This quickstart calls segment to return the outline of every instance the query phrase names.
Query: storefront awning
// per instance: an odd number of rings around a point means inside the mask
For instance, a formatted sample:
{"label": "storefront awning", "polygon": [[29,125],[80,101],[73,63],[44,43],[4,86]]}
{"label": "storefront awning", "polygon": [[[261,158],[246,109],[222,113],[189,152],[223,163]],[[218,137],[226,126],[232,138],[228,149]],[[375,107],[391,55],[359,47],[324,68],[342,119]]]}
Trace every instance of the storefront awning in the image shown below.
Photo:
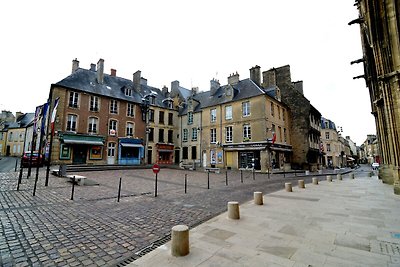
{"label": "storefront awning", "polygon": [[142,147],[144,146],[140,144],[126,143],[121,143],[121,146],[124,147]]}
{"label": "storefront awning", "polygon": [[99,136],[82,135],[68,134],[64,134],[60,136],[60,138],[64,144],[77,144],[94,145],[98,145],[103,146],[104,144],[104,138]]}
{"label": "storefront awning", "polygon": [[271,146],[271,150],[274,151],[279,151],[288,152],[292,152],[292,149],[286,148],[272,147]]}
{"label": "storefront awning", "polygon": [[226,151],[251,151],[249,150],[256,151],[264,150],[267,148],[264,146],[254,147],[250,147],[251,146],[247,147],[227,147],[223,149]]}

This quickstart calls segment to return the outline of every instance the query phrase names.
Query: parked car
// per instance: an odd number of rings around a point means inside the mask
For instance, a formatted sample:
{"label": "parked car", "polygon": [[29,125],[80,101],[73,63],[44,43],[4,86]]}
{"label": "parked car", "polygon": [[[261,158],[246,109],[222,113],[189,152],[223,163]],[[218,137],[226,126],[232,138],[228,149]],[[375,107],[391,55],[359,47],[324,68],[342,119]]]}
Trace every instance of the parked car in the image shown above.
{"label": "parked car", "polygon": [[379,169],[379,163],[375,162],[374,163],[373,162],[371,166],[373,170],[375,170]]}
{"label": "parked car", "polygon": [[[32,158],[31,166],[37,167],[39,164],[39,166],[43,166],[44,164],[44,160],[42,155],[39,156],[39,155],[38,151],[33,151]],[[29,167],[29,164],[31,155],[31,151],[25,151],[22,157],[21,158],[21,166],[24,167]]]}

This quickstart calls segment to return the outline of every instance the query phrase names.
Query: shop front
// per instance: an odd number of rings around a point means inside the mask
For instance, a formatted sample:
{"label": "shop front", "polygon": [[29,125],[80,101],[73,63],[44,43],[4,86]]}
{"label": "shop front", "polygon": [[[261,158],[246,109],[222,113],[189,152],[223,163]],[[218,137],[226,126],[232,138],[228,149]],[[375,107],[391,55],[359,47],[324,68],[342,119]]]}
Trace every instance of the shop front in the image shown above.
{"label": "shop front", "polygon": [[119,139],[118,160],[118,164],[125,165],[140,165],[144,156],[144,148],[142,139],[126,138],[121,138]]}
{"label": "shop front", "polygon": [[66,164],[85,164],[89,163],[94,164],[103,164],[104,158],[103,160],[104,137],[100,136],[85,135],[81,134],[59,133],[60,149],[59,160]]}
{"label": "shop front", "polygon": [[157,156],[156,160],[158,164],[173,164],[174,149],[174,145],[167,144],[163,144],[157,143],[159,144],[156,144],[157,153],[156,157]]}

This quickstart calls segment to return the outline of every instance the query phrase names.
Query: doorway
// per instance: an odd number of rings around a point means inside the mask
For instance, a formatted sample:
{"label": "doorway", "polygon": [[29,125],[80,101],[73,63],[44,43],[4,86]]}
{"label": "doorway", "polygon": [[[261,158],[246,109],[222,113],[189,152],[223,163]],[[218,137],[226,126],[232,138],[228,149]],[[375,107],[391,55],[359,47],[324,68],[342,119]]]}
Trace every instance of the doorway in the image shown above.
{"label": "doorway", "polygon": [[75,145],[73,148],[73,164],[86,164],[87,152],[87,146],[85,145]]}

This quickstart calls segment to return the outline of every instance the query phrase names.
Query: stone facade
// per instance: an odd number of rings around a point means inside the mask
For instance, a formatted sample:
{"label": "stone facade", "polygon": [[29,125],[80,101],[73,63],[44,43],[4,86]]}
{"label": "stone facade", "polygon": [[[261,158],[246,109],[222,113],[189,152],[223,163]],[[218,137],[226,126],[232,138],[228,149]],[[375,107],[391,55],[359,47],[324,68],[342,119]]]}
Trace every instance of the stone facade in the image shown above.
{"label": "stone facade", "polygon": [[399,93],[400,87],[399,81],[400,69],[400,41],[399,37],[400,13],[400,9],[398,1],[392,0],[383,1],[369,0],[358,0],[355,4],[359,11],[359,17],[349,23],[349,25],[358,23],[360,26],[360,32],[362,45],[363,55],[361,59],[353,61],[352,63],[358,63],[363,62],[364,66],[364,74],[354,78],[364,78],[369,91],[370,96],[372,113],[375,118],[378,142],[380,146],[381,162],[379,177],[385,182],[394,184],[394,192],[400,195],[400,183],[399,179],[400,171],[400,141],[399,137],[400,123],[400,97]]}

